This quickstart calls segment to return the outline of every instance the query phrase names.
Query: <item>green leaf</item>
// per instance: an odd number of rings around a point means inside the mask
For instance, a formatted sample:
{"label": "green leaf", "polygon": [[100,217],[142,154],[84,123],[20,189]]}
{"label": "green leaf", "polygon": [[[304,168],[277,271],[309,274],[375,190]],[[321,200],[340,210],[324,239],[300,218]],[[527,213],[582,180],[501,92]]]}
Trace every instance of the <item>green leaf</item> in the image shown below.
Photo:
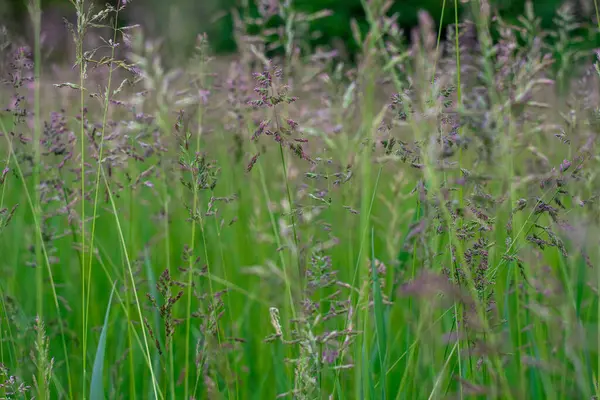
{"label": "green leaf", "polygon": [[93,367],[91,384],[90,389],[90,400],[104,400],[105,398],[104,394],[103,379],[104,360],[105,356],[107,331],[111,304],[115,289],[115,284],[113,286],[106,311],[105,318],[100,337],[96,353],[96,355]]}

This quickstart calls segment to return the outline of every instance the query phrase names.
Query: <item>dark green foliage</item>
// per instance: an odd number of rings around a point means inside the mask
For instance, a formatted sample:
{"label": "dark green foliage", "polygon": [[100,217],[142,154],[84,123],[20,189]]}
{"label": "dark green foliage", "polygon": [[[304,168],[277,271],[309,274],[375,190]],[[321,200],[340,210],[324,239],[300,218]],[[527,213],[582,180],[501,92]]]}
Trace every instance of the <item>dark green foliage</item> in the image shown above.
{"label": "dark green foliage", "polygon": [[[236,50],[236,45],[233,35],[232,8],[243,10],[243,0],[209,0],[197,2],[190,0],[178,0],[171,2],[133,0],[136,10],[120,17],[120,24],[141,23],[152,27],[153,34],[161,36],[167,34],[172,35],[169,43],[176,53],[187,54],[192,51],[196,35],[201,32],[208,32],[214,50],[221,53],[227,53]],[[361,0],[295,0],[292,7],[300,12],[311,13],[328,8],[333,12],[331,16],[313,22],[310,29],[316,34],[312,44],[316,46],[324,44],[343,43],[346,51],[355,54],[359,49],[352,37],[351,20],[355,19],[363,31],[367,31],[367,24]],[[452,22],[454,15],[454,1],[447,0],[443,19],[441,13],[443,0],[394,0],[389,14],[397,13],[399,26],[407,32],[418,24],[417,15],[420,10],[425,10],[439,23],[440,19],[444,26]],[[0,23],[8,25],[9,29],[24,35],[26,29],[23,23],[27,18],[27,1],[11,0],[0,4]],[[523,12],[526,0],[490,0],[508,22],[515,21]],[[543,0],[535,3],[536,13],[540,18],[544,29],[552,26],[556,10],[563,4],[563,0]],[[46,10],[57,7],[69,10],[69,0],[43,0],[42,7]],[[589,17],[581,2],[575,2],[574,13],[581,20]],[[250,14],[256,14],[256,4],[261,0],[248,0]],[[97,0],[88,0],[86,4],[96,3],[96,7],[103,6],[107,1]],[[470,14],[468,4],[459,11],[461,15]],[[280,22],[275,16],[270,23],[276,27]],[[107,2],[115,6],[118,0],[111,0]],[[144,16],[140,17],[137,10],[143,10]],[[177,29],[179,23],[186,29]],[[169,21],[172,16],[175,20]],[[185,32],[180,34],[174,31]]]}

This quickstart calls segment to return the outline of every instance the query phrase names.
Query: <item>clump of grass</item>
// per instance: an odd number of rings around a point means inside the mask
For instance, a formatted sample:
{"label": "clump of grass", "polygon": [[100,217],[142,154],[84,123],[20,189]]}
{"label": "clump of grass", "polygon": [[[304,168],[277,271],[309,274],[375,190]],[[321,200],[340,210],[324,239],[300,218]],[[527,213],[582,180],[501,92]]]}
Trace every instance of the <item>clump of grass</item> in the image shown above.
{"label": "clump of grass", "polygon": [[[557,11],[556,30],[545,32],[530,1],[517,22],[509,24],[486,2],[467,13],[471,20],[458,21],[457,4],[444,4],[442,13],[457,11],[444,43],[431,15],[419,13],[419,26],[404,37],[388,2],[363,2],[369,25],[367,32],[353,23],[353,38],[362,51],[351,65],[334,48],[310,48],[309,21],[330,15],[326,9],[307,16],[295,11],[294,2],[260,2],[256,17],[246,7],[235,18],[240,57],[223,67],[209,52],[209,38],[200,34],[194,59],[177,69],[164,68],[160,42],[145,40],[143,27],[120,28],[110,23],[111,35],[100,48],[86,49],[85,38],[124,10],[125,2],[96,11],[74,0],[78,24],[69,26],[77,47],[77,76],[50,86],[39,45],[32,50],[8,40],[0,41],[7,107],[0,115],[4,160],[0,177],[0,269],[6,277],[0,287],[0,393],[9,398],[72,398],[91,385],[89,339],[101,327],[104,358],[111,371],[102,378],[112,398],[310,398],[383,397],[590,398],[598,395],[598,276],[593,238],[598,231],[597,129],[599,68],[574,32],[598,28],[576,20],[568,4]],[[108,326],[103,319],[113,286],[116,307]]]}

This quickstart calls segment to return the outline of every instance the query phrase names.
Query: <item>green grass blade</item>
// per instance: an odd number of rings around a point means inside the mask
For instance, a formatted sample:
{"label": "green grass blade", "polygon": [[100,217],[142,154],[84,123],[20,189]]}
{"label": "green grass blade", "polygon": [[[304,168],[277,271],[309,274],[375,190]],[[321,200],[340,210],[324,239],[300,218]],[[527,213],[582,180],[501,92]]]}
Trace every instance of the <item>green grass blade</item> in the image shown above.
{"label": "green grass blade", "polygon": [[374,306],[374,314],[376,329],[377,344],[376,359],[379,359],[381,386],[381,394],[383,399],[387,398],[386,395],[386,389],[385,378],[387,353],[387,335],[385,319],[385,313],[383,301],[377,268],[375,264],[374,235],[374,231],[372,228],[371,239],[371,260],[372,282],[372,287]]}
{"label": "green grass blade", "polygon": [[111,304],[115,289],[114,284],[113,286],[106,310],[105,318],[98,345],[95,360],[93,365],[91,385],[90,386],[90,400],[105,400],[103,382],[104,364],[108,326],[109,317]]}

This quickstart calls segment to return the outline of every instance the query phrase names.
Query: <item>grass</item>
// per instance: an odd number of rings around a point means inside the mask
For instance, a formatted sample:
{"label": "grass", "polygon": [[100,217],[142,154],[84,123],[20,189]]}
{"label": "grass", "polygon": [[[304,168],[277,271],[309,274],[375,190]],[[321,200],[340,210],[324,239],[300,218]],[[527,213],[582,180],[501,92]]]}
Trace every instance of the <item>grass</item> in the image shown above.
{"label": "grass", "polygon": [[[597,153],[599,75],[593,52],[567,50],[583,42],[572,34],[586,28],[595,35],[600,25],[577,24],[567,5],[557,13],[557,34],[542,33],[532,8],[527,8],[515,27],[493,15],[494,11],[473,2],[469,21],[458,21],[458,1],[441,4],[440,19],[450,12],[455,19],[444,40],[433,19],[423,12],[407,44],[385,2],[363,2],[370,30],[353,32],[361,51],[353,65],[333,53],[306,49],[306,24],[329,14],[302,15],[289,4],[263,10],[259,18],[236,16],[239,55],[226,65],[211,57],[207,36],[199,36],[196,56],[178,70],[163,69],[160,46],[137,27],[110,26],[126,5],[91,11],[83,0],[73,0],[78,25],[70,27],[77,50],[75,76],[55,77],[43,60],[42,42],[38,39],[32,52],[15,37],[0,46],[6,108],[0,115],[2,167],[0,205],[0,396],[18,399],[218,398],[231,399],[296,398],[301,399],[596,398],[599,390],[600,344],[596,237],[599,227]],[[86,38],[105,23],[112,33],[99,49],[86,48]],[[270,34],[266,26],[277,13],[284,25],[279,36]],[[31,4],[32,19],[41,37],[39,4]]]}

